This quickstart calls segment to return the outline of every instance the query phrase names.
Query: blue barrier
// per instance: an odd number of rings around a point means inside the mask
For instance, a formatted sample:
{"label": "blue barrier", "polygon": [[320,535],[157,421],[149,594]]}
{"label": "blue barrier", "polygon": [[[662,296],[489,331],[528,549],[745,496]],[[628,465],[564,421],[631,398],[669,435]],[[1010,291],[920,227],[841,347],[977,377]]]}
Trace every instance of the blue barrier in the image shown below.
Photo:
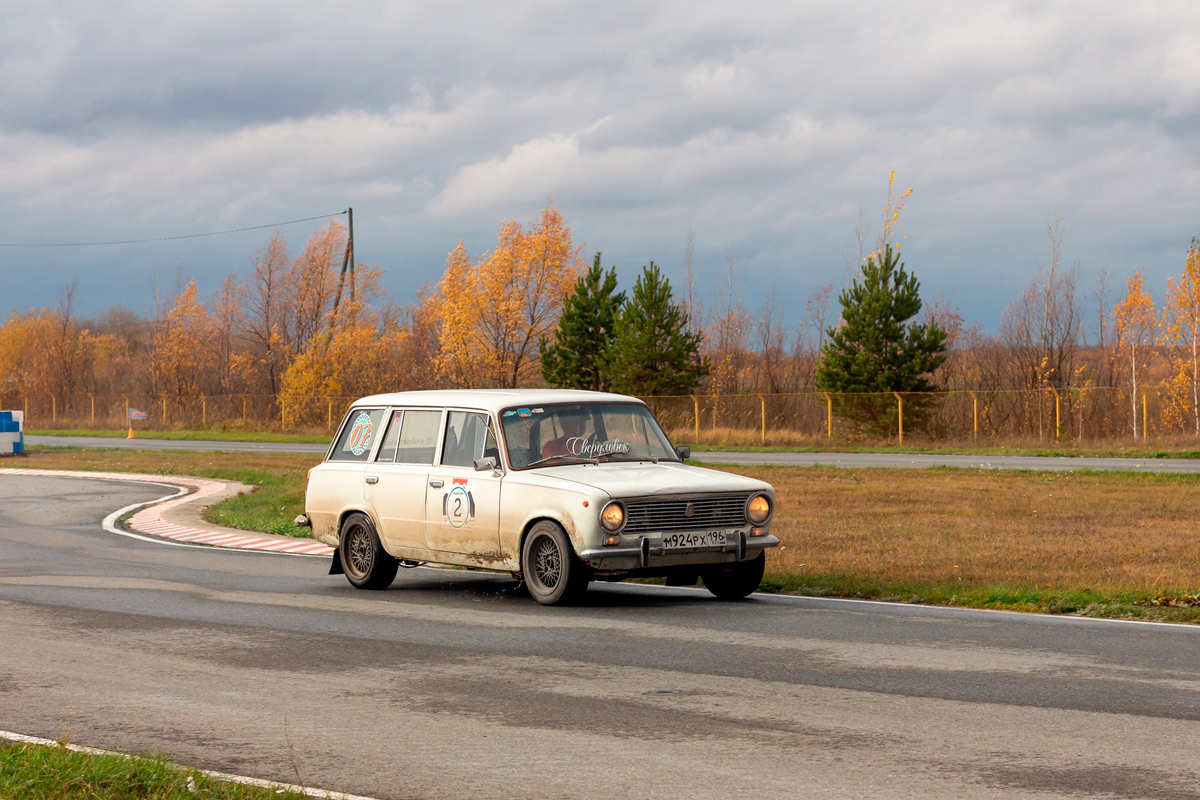
{"label": "blue barrier", "polygon": [[23,428],[24,413],[20,411],[0,411],[0,455],[7,454],[22,454],[24,449]]}

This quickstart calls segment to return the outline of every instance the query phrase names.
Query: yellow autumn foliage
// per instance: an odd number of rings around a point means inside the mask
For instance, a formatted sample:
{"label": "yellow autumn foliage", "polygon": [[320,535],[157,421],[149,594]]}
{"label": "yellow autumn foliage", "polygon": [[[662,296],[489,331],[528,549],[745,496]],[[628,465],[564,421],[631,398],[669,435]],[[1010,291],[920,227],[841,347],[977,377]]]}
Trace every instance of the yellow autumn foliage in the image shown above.
{"label": "yellow autumn foliage", "polygon": [[497,248],[473,263],[461,242],[448,256],[446,270],[431,299],[440,323],[439,351],[435,364],[447,385],[465,387],[517,387],[536,381],[539,375],[538,348],[539,338],[552,336],[561,312],[563,300],[584,268],[579,248],[573,245],[570,229],[565,225],[560,211],[548,204],[537,221],[527,229],[512,219],[500,225]]}

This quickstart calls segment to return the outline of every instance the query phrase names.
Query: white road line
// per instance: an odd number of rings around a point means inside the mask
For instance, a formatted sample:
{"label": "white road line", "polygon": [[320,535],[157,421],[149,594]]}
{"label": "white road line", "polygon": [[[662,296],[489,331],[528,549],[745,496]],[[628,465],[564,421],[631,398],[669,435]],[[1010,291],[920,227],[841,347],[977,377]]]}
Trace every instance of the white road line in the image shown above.
{"label": "white road line", "polygon": [[[278,792],[291,791],[310,797],[326,800],[376,800],[365,796],[310,788],[292,784],[278,782],[202,769],[176,766],[182,772],[194,771],[218,780],[274,790]],[[65,744],[52,740],[0,730],[0,739],[16,742],[51,747],[62,747],[71,751],[99,755],[132,758],[129,754],[70,744]]]}

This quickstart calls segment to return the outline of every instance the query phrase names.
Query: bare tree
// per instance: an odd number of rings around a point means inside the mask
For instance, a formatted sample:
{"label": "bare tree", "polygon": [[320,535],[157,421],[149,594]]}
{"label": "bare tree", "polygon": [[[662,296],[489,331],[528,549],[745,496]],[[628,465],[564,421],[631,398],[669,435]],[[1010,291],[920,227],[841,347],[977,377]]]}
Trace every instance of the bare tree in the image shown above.
{"label": "bare tree", "polygon": [[773,285],[767,293],[755,330],[755,341],[758,351],[759,378],[756,382],[757,387],[774,394],[782,393],[788,390],[787,377],[784,372],[784,361],[787,342],[787,332],[782,319],[782,311],[777,302],[776,291]]}
{"label": "bare tree", "polygon": [[266,247],[257,254],[254,273],[249,282],[246,301],[247,310],[245,326],[245,335],[265,371],[269,390],[272,395],[278,394],[283,373],[288,362],[287,343],[290,339],[289,321],[286,309],[284,278],[290,263],[285,242],[281,234],[275,231]]}
{"label": "bare tree", "polygon": [[700,323],[700,316],[702,309],[697,308],[696,289],[693,264],[695,236],[692,227],[689,225],[686,235],[686,241],[684,259],[685,289],[684,308],[688,316],[688,332],[694,332]]}
{"label": "bare tree", "polygon": [[1002,337],[1011,350],[1022,382],[1030,389],[1045,385],[1061,388],[1071,385],[1081,333],[1081,315],[1076,296],[1081,272],[1079,264],[1065,270],[1061,264],[1063,234],[1061,216],[1056,216],[1054,222],[1047,226],[1049,241],[1048,262],[1039,266],[1039,276],[1006,311],[1001,328]]}

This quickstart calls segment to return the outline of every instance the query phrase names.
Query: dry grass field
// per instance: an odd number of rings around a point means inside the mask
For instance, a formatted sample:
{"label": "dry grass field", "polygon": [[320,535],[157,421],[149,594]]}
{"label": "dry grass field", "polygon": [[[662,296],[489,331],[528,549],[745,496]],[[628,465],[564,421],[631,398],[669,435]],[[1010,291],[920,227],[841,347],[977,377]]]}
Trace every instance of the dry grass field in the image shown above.
{"label": "dry grass field", "polygon": [[[945,469],[915,470],[766,467],[730,467],[731,471],[767,480],[777,488],[777,510],[773,529],[784,545],[770,554],[765,588],[786,592],[1100,615],[1200,621],[1200,476],[1156,476],[1143,474],[994,472]],[[126,470],[234,479],[264,485],[264,490],[211,511],[214,521],[233,526],[285,532],[302,505],[305,473],[320,457],[300,455],[78,450],[37,448],[26,458],[0,461],[0,465],[46,468]]]}

